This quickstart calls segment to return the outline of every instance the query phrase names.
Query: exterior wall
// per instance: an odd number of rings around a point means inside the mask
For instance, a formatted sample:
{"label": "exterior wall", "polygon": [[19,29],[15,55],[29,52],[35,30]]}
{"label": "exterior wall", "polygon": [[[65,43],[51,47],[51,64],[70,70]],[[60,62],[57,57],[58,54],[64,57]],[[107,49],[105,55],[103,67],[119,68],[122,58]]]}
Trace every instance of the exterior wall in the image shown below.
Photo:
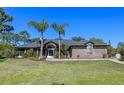
{"label": "exterior wall", "polygon": [[85,48],[72,48],[71,58],[103,58],[103,54],[107,54],[107,49],[105,48],[94,48],[92,54],[88,55],[87,53],[87,49]]}

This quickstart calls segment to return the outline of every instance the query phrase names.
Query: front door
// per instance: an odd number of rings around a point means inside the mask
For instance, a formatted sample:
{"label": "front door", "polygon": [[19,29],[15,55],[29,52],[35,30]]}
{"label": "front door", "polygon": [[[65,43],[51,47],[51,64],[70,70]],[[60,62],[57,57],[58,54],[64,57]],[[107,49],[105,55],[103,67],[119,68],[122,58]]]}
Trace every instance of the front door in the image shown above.
{"label": "front door", "polygon": [[54,54],[54,50],[56,49],[52,48],[48,48],[48,53],[47,58],[53,58]]}

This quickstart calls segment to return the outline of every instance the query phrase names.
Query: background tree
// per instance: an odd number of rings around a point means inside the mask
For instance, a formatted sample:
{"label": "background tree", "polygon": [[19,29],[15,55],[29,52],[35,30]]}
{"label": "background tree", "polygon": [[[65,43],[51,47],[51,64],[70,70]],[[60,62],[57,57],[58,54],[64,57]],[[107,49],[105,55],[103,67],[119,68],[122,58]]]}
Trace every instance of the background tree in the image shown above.
{"label": "background tree", "polygon": [[44,37],[43,36],[45,35],[43,35],[47,28],[48,28],[48,24],[43,18],[42,22],[39,23],[34,21],[30,21],[28,24],[31,28],[33,26],[34,27],[40,32],[41,36],[40,38],[41,42],[40,55],[40,59],[43,58],[43,41]]}
{"label": "background tree", "polygon": [[14,17],[10,16],[7,14],[5,12],[1,7],[0,10],[0,39],[3,37],[1,36],[3,32],[9,32],[13,30],[14,29],[13,26],[8,25],[8,22],[12,22],[13,18]]}
{"label": "background tree", "polygon": [[22,42],[22,37],[18,34],[10,32],[9,33],[7,32],[3,32],[2,37],[2,39],[3,41],[15,46],[19,45],[20,43],[21,40]]}
{"label": "background tree", "polygon": [[114,50],[112,46],[108,46],[107,49],[108,58],[109,57],[114,56],[113,52]]}
{"label": "background tree", "polygon": [[9,42],[9,41],[11,38],[11,33],[5,32],[2,33],[2,38],[1,38],[3,42]]}
{"label": "background tree", "polygon": [[16,46],[19,45],[21,40],[22,40],[21,36],[18,34],[13,34],[12,43],[15,47]]}
{"label": "background tree", "polygon": [[69,25],[66,23],[64,23],[60,25],[56,23],[52,23],[54,24],[51,24],[51,28],[53,28],[58,34],[59,41],[58,39],[59,47],[59,57],[60,59],[61,46],[61,38],[62,40],[61,35],[65,35],[65,29],[64,28]]}
{"label": "background tree", "polygon": [[105,43],[102,39],[96,38],[94,37],[89,40],[90,41],[96,43]]}
{"label": "background tree", "polygon": [[118,48],[124,48],[124,42],[119,42],[118,44]]}
{"label": "background tree", "polygon": [[21,38],[21,40],[24,44],[29,40],[30,36],[31,35],[27,32],[29,31],[23,30],[25,31],[21,31],[19,34]]}
{"label": "background tree", "polygon": [[108,57],[110,57],[115,56],[114,51],[113,53],[114,49],[111,45],[111,41],[109,39],[108,45],[110,46],[107,47],[107,51]]}
{"label": "background tree", "polygon": [[[38,38],[32,38],[27,41],[29,42],[39,42],[41,40]],[[46,41],[47,39],[48,38],[44,38],[43,41]]]}
{"label": "background tree", "polygon": [[88,41],[86,39],[79,36],[75,36],[71,38],[73,39],[71,40],[76,41]]}
{"label": "background tree", "polygon": [[124,56],[124,42],[119,42],[118,45],[117,49],[119,53],[121,53],[122,56]]}
{"label": "background tree", "polygon": [[28,41],[30,42],[39,42],[41,40],[38,38],[33,38]]}
{"label": "background tree", "polygon": [[109,40],[108,45],[111,46],[111,40]]}
{"label": "background tree", "polygon": [[8,42],[6,43],[12,44],[13,42],[13,40],[15,33],[11,32],[3,32],[2,35],[2,41],[4,42]]}

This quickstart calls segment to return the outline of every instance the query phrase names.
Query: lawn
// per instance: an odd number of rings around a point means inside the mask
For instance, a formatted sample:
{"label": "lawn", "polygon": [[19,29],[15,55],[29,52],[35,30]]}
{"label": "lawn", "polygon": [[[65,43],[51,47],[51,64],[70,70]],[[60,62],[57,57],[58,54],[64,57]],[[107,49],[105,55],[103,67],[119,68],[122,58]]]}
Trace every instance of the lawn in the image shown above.
{"label": "lawn", "polygon": [[19,84],[34,84],[39,85],[37,84],[44,85],[64,84],[67,85],[87,85],[91,84],[94,85],[98,84],[102,85],[107,84],[124,84],[124,65],[115,63],[110,61],[90,61],[64,62],[49,62],[33,61],[26,59],[6,59],[5,61],[1,61],[0,64],[0,84],[14,84],[12,85]]}

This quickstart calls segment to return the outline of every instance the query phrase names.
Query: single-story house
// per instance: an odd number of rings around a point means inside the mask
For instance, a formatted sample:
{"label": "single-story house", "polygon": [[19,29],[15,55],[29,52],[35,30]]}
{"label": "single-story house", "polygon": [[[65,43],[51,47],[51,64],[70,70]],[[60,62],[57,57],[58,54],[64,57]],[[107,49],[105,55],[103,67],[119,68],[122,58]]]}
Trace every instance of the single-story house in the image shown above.
{"label": "single-story house", "polygon": [[[107,49],[108,45],[104,43],[95,43],[90,41],[86,42],[82,41],[64,40],[61,40],[61,45],[65,45],[68,46],[68,56],[66,57],[71,58],[103,58],[104,55],[107,55]],[[58,51],[58,40],[46,40],[45,42],[44,40],[43,49],[43,55],[48,58],[50,57],[54,57],[55,52]],[[33,42],[29,43],[22,45],[16,47],[16,49],[19,53],[19,55],[23,55],[23,53],[24,53],[29,49],[33,49],[36,55],[39,56],[40,52],[40,46],[41,46],[40,42]]]}

